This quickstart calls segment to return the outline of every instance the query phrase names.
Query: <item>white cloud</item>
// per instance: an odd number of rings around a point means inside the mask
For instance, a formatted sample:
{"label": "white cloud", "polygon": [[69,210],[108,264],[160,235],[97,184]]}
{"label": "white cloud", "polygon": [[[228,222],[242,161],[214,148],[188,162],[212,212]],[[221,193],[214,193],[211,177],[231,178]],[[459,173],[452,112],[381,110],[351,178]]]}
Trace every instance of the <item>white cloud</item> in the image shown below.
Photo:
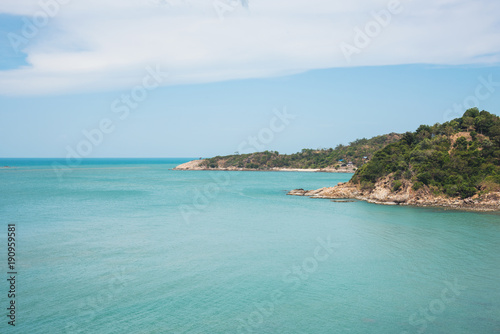
{"label": "white cloud", "polygon": [[[498,63],[500,59],[500,3],[487,0],[470,1],[456,0],[401,0],[401,12],[392,16],[388,25],[375,32],[368,45],[357,48],[348,61],[340,49],[343,42],[355,47],[355,26],[364,31],[367,23],[375,21],[371,12],[385,10],[391,1],[373,0],[332,1],[322,0],[250,0],[248,10],[239,5],[238,0],[143,0],[43,0],[39,1],[1,0],[0,13],[24,15],[31,21],[42,10],[40,4],[61,3],[58,7],[48,5],[49,11],[56,12],[38,32],[24,41],[22,48],[30,65],[19,69],[0,72],[0,93],[11,95],[47,94],[80,91],[126,88],[138,82],[144,75],[144,67],[158,65],[172,74],[165,84],[194,83],[246,78],[266,77],[305,71],[312,69],[337,67],[421,63],[452,65]],[[232,4],[235,9],[226,13],[221,21],[212,5],[217,2]]]}

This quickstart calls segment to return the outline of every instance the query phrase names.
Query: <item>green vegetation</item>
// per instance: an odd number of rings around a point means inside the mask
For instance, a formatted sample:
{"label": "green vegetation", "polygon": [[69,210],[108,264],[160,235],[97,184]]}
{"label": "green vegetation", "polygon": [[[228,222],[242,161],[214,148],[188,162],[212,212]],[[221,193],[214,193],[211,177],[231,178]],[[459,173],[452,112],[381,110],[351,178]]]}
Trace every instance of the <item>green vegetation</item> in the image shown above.
{"label": "green vegetation", "polygon": [[247,154],[239,154],[221,157],[219,156],[206,160],[203,164],[207,168],[231,167],[263,170],[273,168],[298,168],[303,169],[312,168],[336,168],[345,166],[350,162],[355,166],[360,166],[372,158],[374,153],[389,144],[397,141],[402,137],[400,134],[392,133],[385,135],[378,136],[370,139],[358,139],[348,145],[339,145],[335,148],[312,150],[314,149],[304,149],[300,152],[288,155],[279,153],[274,151],[269,151]]}
{"label": "green vegetation", "polygon": [[402,184],[401,180],[409,180],[413,185],[414,191],[425,187],[436,194],[445,194],[451,197],[469,198],[479,192],[500,191],[500,118],[484,110],[480,112],[476,107],[466,111],[462,117],[442,124],[438,123],[432,126],[422,125],[414,132],[408,132],[398,141],[389,145],[377,152],[369,162],[358,169],[351,180],[365,189],[373,188],[376,181],[387,176],[393,179],[393,191],[399,189]]}
{"label": "green vegetation", "polygon": [[402,182],[399,180],[394,180],[392,185],[393,185],[392,191],[393,190],[394,191],[398,191],[401,187],[402,186]]}
{"label": "green vegetation", "polygon": [[351,180],[365,190],[373,189],[376,182],[383,178],[389,178],[392,191],[397,191],[410,185],[415,190],[423,190],[454,197],[468,198],[478,193],[487,193],[493,191],[500,191],[500,117],[483,110],[473,108],[466,111],[462,117],[442,124],[438,123],[432,126],[422,125],[414,132],[408,132],[403,135],[393,133],[366,139],[359,139],[346,145],[339,145],[334,149],[304,149],[300,152],[288,155],[272,151],[224,156],[218,156],[204,161],[202,165],[209,168],[226,168],[230,167],[265,170],[273,168],[336,168],[344,167],[350,162],[358,168]]}

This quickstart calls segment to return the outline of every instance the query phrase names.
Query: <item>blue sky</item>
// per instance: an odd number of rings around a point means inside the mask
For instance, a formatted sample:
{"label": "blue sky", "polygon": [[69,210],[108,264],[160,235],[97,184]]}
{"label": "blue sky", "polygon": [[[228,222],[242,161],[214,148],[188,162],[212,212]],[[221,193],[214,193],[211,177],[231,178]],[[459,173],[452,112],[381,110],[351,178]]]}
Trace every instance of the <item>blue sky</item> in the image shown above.
{"label": "blue sky", "polygon": [[[290,154],[305,148],[333,147],[356,139],[391,132],[413,131],[420,125],[441,122],[460,116],[457,111],[474,105],[499,115],[500,101],[500,19],[494,14],[500,12],[500,5],[489,1],[466,2],[457,0],[402,2],[357,0],[343,5],[322,1],[277,1],[271,4],[256,0],[248,2],[248,8],[230,1],[222,13],[213,8],[223,0],[191,1],[73,1],[51,0],[52,7],[41,8],[37,1],[25,0],[22,6],[16,1],[6,0],[0,7],[0,157],[63,157],[76,150],[86,157],[205,157],[238,152],[253,136],[259,143],[258,147]],[[275,118],[286,111],[291,116],[284,124]],[[132,95],[134,108],[126,106],[122,99]],[[39,25],[29,35],[26,30],[30,23]],[[254,146],[245,145],[247,152]]]}

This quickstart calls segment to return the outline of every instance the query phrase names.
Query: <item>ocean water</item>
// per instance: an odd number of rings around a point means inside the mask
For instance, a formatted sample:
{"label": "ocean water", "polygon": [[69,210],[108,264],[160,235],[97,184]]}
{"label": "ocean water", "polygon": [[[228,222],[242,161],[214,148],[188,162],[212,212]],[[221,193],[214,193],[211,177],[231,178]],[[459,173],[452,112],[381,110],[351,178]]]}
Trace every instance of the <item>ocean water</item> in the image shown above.
{"label": "ocean water", "polygon": [[[295,188],[313,189],[348,180],[351,175],[289,172],[239,172],[175,171],[170,169],[189,159],[90,159],[71,167],[62,159],[54,170],[51,159],[2,159],[0,171],[0,234],[2,279],[0,285],[1,333],[309,333],[313,334],[352,333],[400,334],[419,333],[500,333],[500,214],[476,213],[434,209],[376,205],[357,201],[341,203],[326,200],[287,196],[285,191]],[[16,327],[8,325],[7,227],[16,224]]]}

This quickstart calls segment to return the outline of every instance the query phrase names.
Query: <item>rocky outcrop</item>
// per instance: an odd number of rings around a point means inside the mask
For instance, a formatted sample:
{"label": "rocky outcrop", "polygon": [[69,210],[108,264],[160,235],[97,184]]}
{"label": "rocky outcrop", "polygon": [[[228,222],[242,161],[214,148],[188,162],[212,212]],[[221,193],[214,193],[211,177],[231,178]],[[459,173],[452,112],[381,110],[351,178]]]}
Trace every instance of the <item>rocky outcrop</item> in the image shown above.
{"label": "rocky outcrop", "polygon": [[427,186],[416,191],[412,187],[411,182],[404,180],[397,190],[394,190],[393,181],[390,177],[386,178],[378,181],[373,189],[362,189],[357,185],[350,182],[340,183],[334,187],[327,187],[315,190],[296,189],[289,192],[288,195],[303,196],[307,196],[311,198],[346,199],[356,199],[378,204],[391,205],[407,205],[427,207],[440,207],[453,209],[477,211],[500,211],[500,192],[491,192],[487,194],[479,195],[464,199],[458,198],[451,198],[444,195],[434,195]]}
{"label": "rocky outcrop", "polygon": [[286,194],[288,195],[301,196],[305,196],[312,197],[321,198],[320,196],[316,196],[328,188],[320,188],[322,189],[312,190],[296,189],[291,191]]}
{"label": "rocky outcrop", "polygon": [[203,170],[207,168],[205,167],[200,165],[206,160],[194,160],[182,164],[174,168],[174,170]]}

